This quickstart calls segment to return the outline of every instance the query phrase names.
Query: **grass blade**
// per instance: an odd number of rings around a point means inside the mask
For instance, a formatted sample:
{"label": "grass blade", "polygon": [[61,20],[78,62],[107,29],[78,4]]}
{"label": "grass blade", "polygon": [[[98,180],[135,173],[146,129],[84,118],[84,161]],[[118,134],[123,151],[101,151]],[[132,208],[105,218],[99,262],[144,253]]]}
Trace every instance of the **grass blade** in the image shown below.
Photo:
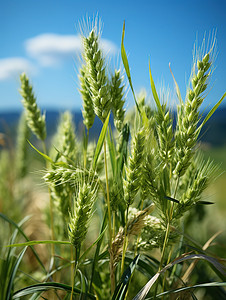
{"label": "grass blade", "polygon": [[30,298],[30,300],[33,300],[40,299],[40,294],[42,293],[37,293],[33,294]]}
{"label": "grass blade", "polygon": [[[139,262],[138,260],[137,267],[138,271],[148,278],[150,278],[150,276],[154,276],[155,274],[158,269],[158,264],[152,261],[145,255],[140,255]],[[134,257],[134,255],[132,252],[130,256],[129,253],[128,253],[125,258],[125,261],[129,263],[129,264],[133,261]]]}
{"label": "grass blade", "polygon": [[199,133],[204,125],[214,113],[219,106],[222,102],[226,96],[226,91],[223,96],[221,98],[209,112],[202,123],[197,130]]}
{"label": "grass blade", "polygon": [[[103,239],[103,237],[102,232],[106,232],[105,231],[107,227],[107,211],[106,209],[105,213],[101,228],[100,235],[102,235],[101,239],[99,239],[98,243],[97,241],[97,245],[94,257],[92,268],[92,273],[90,283],[89,291],[91,292],[92,288],[93,280],[95,278],[94,274],[95,276],[95,270],[97,263],[99,259],[99,254],[101,246]],[[108,251],[107,252],[108,254]]]}
{"label": "grass blade", "polygon": [[117,172],[116,167],[116,152],[113,136],[111,128],[108,129],[107,137],[107,141],[109,150],[110,158],[112,169],[113,174],[114,176]]}
{"label": "grass blade", "polygon": [[81,289],[80,298],[78,299],[83,299],[82,297],[83,295],[86,299],[86,297],[88,290],[88,282],[86,276],[81,272],[82,271],[78,269],[78,273],[80,274],[80,283]]}
{"label": "grass blade", "polygon": [[137,255],[129,266],[125,271],[122,276],[118,285],[116,288],[116,289],[112,298],[112,300],[120,300],[124,299],[126,292],[127,291],[130,278],[132,275],[134,271],[136,266],[138,263],[140,255]]}
{"label": "grass blade", "polygon": [[181,105],[183,104],[183,102],[180,90],[175,78],[171,69],[170,64],[169,63],[169,68],[174,81],[174,82],[176,89],[177,96],[179,100]]}
{"label": "grass blade", "polygon": [[136,98],[132,83],[130,71],[128,60],[125,49],[124,44],[125,28],[125,20],[123,24],[123,29],[121,43],[121,55],[123,63],[126,73],[128,79],[132,92],[135,102],[137,108],[140,114],[140,111]]}
{"label": "grass blade", "polygon": [[154,284],[160,275],[160,272],[157,272],[140,291],[133,299],[134,300],[141,300],[145,299],[145,298],[153,284]]}
{"label": "grass blade", "polygon": [[107,228],[107,225],[102,232],[100,234],[93,244],[87,249],[86,250],[81,256],[79,259],[80,262],[83,258],[87,257],[86,256],[93,247],[101,240],[102,240],[102,239]]}
{"label": "grass blade", "polygon": [[[10,219],[5,215],[1,213],[0,212],[0,217],[4,220],[12,225],[17,228],[17,229],[20,233],[28,242],[30,241],[26,234],[24,232],[14,221]],[[37,253],[33,247],[31,247],[31,249],[37,260],[45,272],[46,272],[45,266],[44,266],[39,257]]]}
{"label": "grass blade", "polygon": [[30,246],[40,244],[70,244],[68,245],[72,244],[68,241],[64,241],[48,240],[41,240],[37,241],[29,241],[24,243],[12,244],[4,246],[6,247],[15,247],[26,246]]}
{"label": "grass blade", "polygon": [[93,169],[95,169],[98,158],[102,149],[106,134],[108,126],[110,114],[110,111],[104,123],[98,140],[94,156],[93,165]]}
{"label": "grass blade", "polygon": [[192,255],[188,255],[182,256],[178,258],[171,263],[170,263],[161,270],[154,275],[148,282],[133,299],[134,300],[144,300],[147,295],[149,291],[160,275],[173,266],[187,260],[192,259],[203,259],[207,261],[216,267],[218,271],[222,273],[225,277],[226,276],[225,267],[218,262],[215,258],[206,255],[200,254],[190,254]]}
{"label": "grass blade", "polygon": [[180,202],[176,199],[168,196],[164,196],[165,199],[171,201],[175,203],[179,203]]}
{"label": "grass blade", "polygon": [[27,140],[30,146],[43,157],[43,158],[51,163],[53,163],[53,160],[47,155],[38,150],[34,145],[33,146],[29,140]]}
{"label": "grass blade", "polygon": [[12,271],[8,285],[8,288],[6,298],[5,300],[10,299],[11,299],[11,294],[14,281],[18,268],[24,255],[26,251],[27,247],[25,247],[21,252],[18,257]]}
{"label": "grass blade", "polygon": [[199,201],[195,204],[204,205],[209,205],[216,204],[214,202],[206,201],[201,200]]}
{"label": "grass blade", "polygon": [[[48,283],[44,283],[32,285],[19,290],[15,292],[12,298],[13,299],[17,299],[21,297],[39,292],[42,292],[47,291],[53,289],[58,290],[62,290],[68,293],[72,292],[71,291],[71,286],[55,282],[46,282]],[[75,287],[74,288],[74,295],[79,294],[81,294],[81,290]],[[90,299],[95,300],[96,298],[95,296],[89,293],[87,293],[86,296]]]}
{"label": "grass blade", "polygon": [[196,284],[198,285],[183,287],[184,288],[180,288],[173,290],[167,291],[160,294],[156,295],[156,297],[161,297],[169,294],[173,294],[192,289],[200,288],[213,287],[221,287],[226,286],[226,282],[212,282],[212,283]]}
{"label": "grass blade", "polygon": [[157,107],[160,114],[161,113],[163,116],[163,113],[159,98],[157,93],[153,78],[152,76],[150,64],[150,59],[149,62],[149,72],[151,87],[153,96]]}

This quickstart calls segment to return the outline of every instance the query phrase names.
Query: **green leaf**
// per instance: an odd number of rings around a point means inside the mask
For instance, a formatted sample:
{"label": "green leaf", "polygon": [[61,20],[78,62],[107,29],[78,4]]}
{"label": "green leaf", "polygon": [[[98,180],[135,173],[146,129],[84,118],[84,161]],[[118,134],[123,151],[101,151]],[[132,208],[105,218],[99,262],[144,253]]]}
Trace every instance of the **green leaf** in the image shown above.
{"label": "green leaf", "polygon": [[93,165],[93,169],[97,168],[96,167],[96,164],[99,157],[100,153],[102,149],[106,134],[108,126],[110,114],[110,111],[104,123],[98,140],[94,156]]}
{"label": "green leaf", "polygon": [[[159,262],[159,261],[156,262],[151,260],[151,257],[149,257],[145,255],[140,255],[139,262],[138,260],[137,267],[138,271],[148,278],[150,278],[150,276],[154,276],[157,270],[158,270]],[[125,261],[130,264],[133,261],[134,257],[134,253],[127,253],[126,258],[125,256]],[[155,259],[154,257],[153,259]]]}
{"label": "green leaf", "polygon": [[52,159],[47,155],[38,150],[34,145],[33,146],[29,140],[27,140],[31,147],[43,157],[43,158],[51,163],[54,163]]}
{"label": "green leaf", "polygon": [[173,198],[168,196],[164,196],[165,199],[176,203],[179,203],[179,201]]}
{"label": "green leaf", "polygon": [[84,297],[86,297],[88,290],[88,281],[86,277],[81,271],[79,268],[78,270],[77,270],[80,275],[80,280],[81,292],[80,294],[81,298],[83,293]]}
{"label": "green leaf", "polygon": [[106,250],[98,256],[98,260],[102,260],[107,258],[108,256],[109,258],[109,252],[110,251]]}
{"label": "green leaf", "polygon": [[[105,232],[105,231],[107,227],[107,222],[108,218],[107,215],[107,211],[106,209],[105,214],[103,219],[102,226],[100,232],[100,236],[102,237],[98,240],[96,249],[93,261],[92,268],[92,273],[91,275],[90,286],[89,290],[91,293],[93,281],[95,277],[95,269],[97,265],[99,258],[99,254],[104,235],[101,233]],[[109,253],[108,251],[107,249],[107,253]]]}
{"label": "green leaf", "polygon": [[226,96],[226,91],[223,96],[221,98],[210,111],[207,115],[202,123],[197,130],[199,132],[200,132],[205,123],[206,123],[216,110],[219,106]]}
{"label": "green leaf", "polygon": [[26,246],[30,246],[40,244],[72,244],[68,241],[64,241],[48,240],[41,240],[37,241],[29,241],[24,243],[12,244],[4,246],[6,247],[15,247]]}
{"label": "green leaf", "polygon": [[225,277],[226,276],[225,267],[218,262],[215,258],[206,255],[200,254],[190,254],[192,255],[187,255],[179,257],[172,262],[167,265],[161,270],[154,275],[148,282],[139,292],[133,299],[134,300],[144,300],[147,295],[149,291],[160,275],[173,266],[187,260],[192,259],[203,259],[210,263],[216,267],[218,271],[222,273]]}
{"label": "green leaf", "polygon": [[150,80],[152,92],[155,102],[159,112],[160,113],[163,115],[163,113],[159,98],[155,87],[154,81],[152,76],[150,64],[150,59],[149,62],[149,70]]}
{"label": "green leaf", "polygon": [[180,104],[183,104],[183,102],[180,90],[175,78],[171,69],[170,65],[169,63],[169,68],[173,78],[175,86],[176,86],[176,90],[177,96],[180,102]]}
{"label": "green leaf", "polygon": [[45,279],[42,281],[44,282],[48,281],[55,273],[60,271],[66,268],[72,267],[71,266],[71,261],[68,263],[66,263],[62,265],[57,267],[58,268],[53,269],[50,273],[50,269],[48,273],[47,275],[46,273]]}
{"label": "green leaf", "polygon": [[130,278],[132,275],[134,271],[136,266],[138,263],[140,255],[137,255],[129,266],[125,271],[122,276],[119,283],[116,288],[112,298],[112,300],[123,300],[125,297],[128,287]]}
{"label": "green leaf", "polygon": [[102,232],[100,234],[93,244],[87,249],[86,250],[81,256],[79,259],[80,262],[83,258],[87,257],[86,256],[93,247],[101,240],[102,240],[102,239],[107,228],[107,225]]}
{"label": "green leaf", "polygon": [[199,201],[195,204],[204,205],[209,205],[216,204],[214,202],[204,201],[201,200]]}
{"label": "green leaf", "polygon": [[10,279],[8,285],[7,293],[6,298],[5,300],[11,299],[11,294],[14,281],[18,268],[24,255],[26,251],[27,247],[25,247],[21,252],[18,257],[11,273]]}
{"label": "green leaf", "polygon": [[132,92],[135,102],[138,111],[140,114],[140,111],[136,98],[132,83],[130,71],[129,65],[125,49],[124,44],[125,28],[125,20],[123,24],[123,29],[121,43],[121,55],[123,63],[126,73],[128,79]]}
{"label": "green leaf", "polygon": [[[72,292],[71,291],[71,286],[55,282],[46,282],[48,283],[44,283],[32,285],[19,290],[15,292],[12,299],[17,299],[21,297],[39,292],[42,292],[47,291],[53,289],[58,290],[62,290],[68,293]],[[74,295],[78,294],[82,294],[81,290],[75,287],[74,288]],[[90,299],[95,300],[96,298],[95,296],[89,293],[87,293],[86,296]]]}
{"label": "green leaf", "polygon": [[160,272],[157,272],[140,291],[133,299],[134,300],[144,300],[149,291],[152,286],[156,281],[160,275]]}
{"label": "green leaf", "polygon": [[[40,292],[38,293],[33,294],[30,298],[30,300],[33,300],[40,299],[40,295],[41,293]],[[44,298],[43,297],[43,299],[44,299]]]}
{"label": "green leaf", "polygon": [[116,173],[117,175],[116,164],[116,152],[113,136],[111,128],[109,128],[108,131],[107,136],[107,140],[109,151],[111,163],[113,175],[114,177]]}
{"label": "green leaf", "polygon": [[74,161],[64,154],[54,146],[53,146],[57,153],[54,163],[55,163],[55,165],[59,164],[59,165],[63,164],[61,165],[65,164],[66,166],[66,163],[62,162],[63,161],[57,162],[60,157],[62,157],[66,158],[66,160],[72,164],[73,165],[74,165]]}
{"label": "green leaf", "polygon": [[226,286],[226,282],[211,282],[209,283],[199,284],[191,286],[183,287],[184,288],[179,288],[174,290],[170,290],[157,295],[156,297],[161,297],[165,295],[177,293],[188,290],[193,289],[199,288],[214,287],[219,287]]}
{"label": "green leaf", "polygon": [[[1,213],[0,212],[0,217],[4,220],[12,225],[17,228],[17,229],[24,238],[28,241],[30,241],[26,234],[24,232],[14,221],[10,219],[5,215]],[[31,247],[31,249],[37,260],[45,272],[46,272],[45,266],[44,266],[39,257],[37,253],[33,247]]]}
{"label": "green leaf", "polygon": [[[4,249],[5,251],[2,249],[0,260],[0,288],[2,299],[11,299],[11,297],[13,290],[14,280],[18,266],[17,266],[20,262],[20,253],[19,257],[17,256],[15,252],[16,248],[7,248],[9,249]],[[24,218],[19,222],[14,230],[10,239],[10,243],[14,243],[15,240],[19,231],[18,228],[19,228],[31,217],[27,216]],[[1,215],[2,219],[6,221],[6,219],[10,223],[14,222],[12,221],[2,214]]]}

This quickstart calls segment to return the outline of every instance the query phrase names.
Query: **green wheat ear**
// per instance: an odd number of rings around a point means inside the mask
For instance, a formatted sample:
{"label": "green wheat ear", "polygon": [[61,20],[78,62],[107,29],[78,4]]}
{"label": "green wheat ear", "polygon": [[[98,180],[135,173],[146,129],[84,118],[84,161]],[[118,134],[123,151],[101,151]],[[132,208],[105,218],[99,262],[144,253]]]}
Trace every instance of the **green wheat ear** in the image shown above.
{"label": "green wheat ear", "polygon": [[68,233],[71,244],[76,248],[80,248],[81,243],[82,243],[86,236],[88,230],[88,226],[92,213],[93,206],[97,196],[97,192],[96,188],[93,188],[91,184],[86,183],[82,183],[79,187],[79,191],[77,197],[75,197],[74,202],[74,207],[71,214],[70,215],[70,220],[68,226]]}
{"label": "green wheat ear", "polygon": [[166,105],[162,105],[162,113],[157,112],[156,116],[157,126],[158,141],[159,149],[159,154],[161,158],[164,163],[168,163],[172,160],[173,156],[174,147],[173,130],[173,121],[169,111],[166,107]]}
{"label": "green wheat ear", "polygon": [[[63,161],[67,162],[71,164],[76,163],[76,158],[78,149],[77,148],[77,144],[75,132],[75,125],[73,120],[73,116],[70,111],[65,111],[67,112],[62,113],[60,117],[59,124],[57,128],[57,132],[53,139],[52,143],[54,146],[59,152],[57,156],[56,160],[60,158],[61,161]],[[52,151],[52,157],[55,152],[53,148]]]}
{"label": "green wheat ear", "polygon": [[25,109],[27,122],[29,127],[34,134],[35,134],[37,138],[43,141],[45,140],[46,136],[46,130],[45,115],[41,115],[40,109],[39,109],[37,105],[35,96],[34,95],[32,86],[30,85],[28,77],[27,77],[24,72],[20,77],[21,83],[21,88],[20,93],[23,98],[22,101],[23,105]]}
{"label": "green wheat ear", "polygon": [[83,41],[84,54],[83,56],[87,66],[88,77],[91,94],[93,102],[93,106],[95,113],[100,119],[103,123],[107,117],[110,110],[111,102],[108,80],[106,73],[105,61],[101,50],[99,44],[99,37],[94,29],[90,33],[88,37],[83,37],[82,41]]}
{"label": "green wheat ear", "polygon": [[[77,154],[77,146],[75,132],[75,127],[72,114],[67,111],[61,114],[59,123],[56,134],[53,139],[53,146],[50,153],[53,158],[55,163],[51,166],[52,168],[45,174],[44,179],[48,184],[50,188],[52,197],[57,205],[57,207],[61,213],[64,220],[68,220],[69,215],[68,212],[71,205],[71,198],[74,191],[74,182],[76,179],[76,170],[71,166],[76,164]],[[61,167],[57,166],[57,162],[60,161],[63,166]]]}
{"label": "green wheat ear", "polygon": [[126,167],[126,179],[124,179],[124,189],[125,201],[128,207],[129,206],[133,203],[133,202],[136,195],[140,187],[141,176],[142,168],[142,164],[144,156],[143,153],[144,149],[145,137],[145,131],[146,130],[142,129],[133,137],[132,144],[133,144],[131,156],[130,155],[129,160],[128,167]]}
{"label": "green wheat ear", "polygon": [[197,61],[197,73],[194,72],[191,82],[192,82],[192,88],[188,90],[186,101],[183,105],[183,102],[178,108],[178,112],[177,129],[175,135],[175,142],[177,147],[176,158],[177,159],[176,166],[174,170],[174,174],[180,177],[184,175],[191,162],[191,158],[193,157],[194,153],[194,148],[196,144],[199,135],[198,124],[200,117],[199,111],[200,107],[204,100],[204,93],[207,87],[207,81],[210,76],[210,69],[211,65],[210,58],[210,54],[208,53],[203,57],[202,61]]}
{"label": "green wheat ear", "polygon": [[116,128],[120,133],[124,124],[125,109],[123,107],[125,102],[124,97],[124,91],[123,78],[121,74],[120,70],[116,70],[111,78],[110,86],[111,98],[112,106],[112,110],[114,117],[114,124]]}
{"label": "green wheat ear", "polygon": [[203,191],[206,189],[210,182],[210,180],[214,180],[219,172],[219,166],[209,159],[206,161],[202,154],[198,153],[193,159],[188,169],[183,177],[182,187],[184,187],[183,192],[179,190],[180,197],[180,201],[176,207],[174,213],[174,218],[180,218],[186,211],[191,209],[193,206],[198,204],[201,199]]}
{"label": "green wheat ear", "polygon": [[87,129],[88,130],[92,127],[94,122],[95,116],[93,105],[92,97],[91,92],[88,76],[89,76],[87,69],[87,65],[84,64],[80,70],[80,76],[79,74],[80,84],[80,91],[83,101],[83,112],[82,110],[83,118],[83,122]]}

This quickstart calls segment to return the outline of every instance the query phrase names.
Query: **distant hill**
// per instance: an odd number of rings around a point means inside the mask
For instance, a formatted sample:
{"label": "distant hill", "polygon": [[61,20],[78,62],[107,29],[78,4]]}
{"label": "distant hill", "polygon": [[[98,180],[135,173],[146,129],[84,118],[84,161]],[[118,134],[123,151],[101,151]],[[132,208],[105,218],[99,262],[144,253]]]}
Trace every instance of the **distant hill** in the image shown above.
{"label": "distant hill", "polygon": [[[204,127],[201,134],[200,138],[202,142],[206,143],[212,146],[220,147],[221,146],[226,145],[226,106],[218,109]],[[12,138],[15,138],[17,126],[20,115],[20,112],[0,112],[0,133],[4,133],[8,135]],[[46,113],[47,128],[48,136],[54,135],[59,118],[59,111],[49,110]],[[76,126],[77,135],[80,137],[83,135],[83,124],[82,113],[79,111],[72,112]],[[95,121],[90,133],[90,137],[97,138],[100,132],[102,124],[100,120],[96,116]],[[109,120],[113,127],[112,119]]]}
{"label": "distant hill", "polygon": [[[17,111],[15,112],[0,112],[0,133],[3,133],[7,135],[12,139],[14,139],[16,135],[17,127],[21,112]],[[56,132],[56,128],[59,120],[60,115],[60,111],[51,110],[47,110],[46,113],[46,117],[47,131],[48,137],[50,137]],[[73,112],[72,113],[76,128],[76,133],[78,137],[84,136],[83,135],[84,130],[83,119],[81,111],[75,111]],[[90,131],[90,138],[96,139],[98,136],[101,130],[102,126],[102,123],[96,116],[94,124]],[[113,125],[112,119],[110,117],[110,123]]]}
{"label": "distant hill", "polygon": [[226,145],[226,107],[222,107],[224,108],[219,108],[212,116],[208,121],[204,127],[201,134],[201,141],[209,144],[213,146],[222,146]]}

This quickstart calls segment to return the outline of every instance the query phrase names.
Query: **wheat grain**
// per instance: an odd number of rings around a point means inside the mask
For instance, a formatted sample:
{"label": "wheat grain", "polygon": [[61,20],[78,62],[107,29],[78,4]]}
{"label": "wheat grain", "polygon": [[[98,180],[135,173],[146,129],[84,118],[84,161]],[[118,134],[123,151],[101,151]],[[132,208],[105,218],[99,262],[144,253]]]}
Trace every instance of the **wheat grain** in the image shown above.
{"label": "wheat grain", "polygon": [[124,189],[125,201],[128,207],[132,204],[140,186],[140,181],[142,165],[145,136],[145,132],[142,128],[133,138],[132,145],[132,151],[131,155],[129,159],[128,167],[126,167],[126,179],[124,179]]}
{"label": "wheat grain", "polygon": [[111,105],[110,92],[109,85],[106,73],[106,69],[102,51],[99,46],[99,37],[96,33],[94,29],[90,33],[88,37],[84,37],[82,38],[84,50],[84,58],[86,62],[87,66],[88,77],[91,94],[93,103],[93,107],[96,114],[102,122],[104,122],[110,110]]}
{"label": "wheat grain", "polygon": [[124,120],[125,110],[123,107],[125,102],[124,97],[124,85],[122,84],[123,80],[123,76],[122,78],[121,75],[120,70],[115,70],[115,71],[111,78],[110,87],[111,98],[112,106],[112,110],[114,117],[114,124],[116,128],[120,133],[121,131],[123,126]]}
{"label": "wheat grain", "polygon": [[20,77],[21,83],[21,88],[20,93],[23,98],[22,101],[24,107],[26,112],[26,115],[27,123],[31,130],[37,137],[39,139],[43,141],[44,141],[46,137],[46,133],[45,114],[41,115],[40,109],[39,109],[37,105],[35,95],[34,97],[33,89],[29,82],[28,77],[27,77],[24,72]]}
{"label": "wheat grain", "polygon": [[79,248],[87,233],[88,227],[89,222],[92,214],[92,211],[93,205],[97,196],[96,189],[94,188],[93,190],[92,186],[86,183],[82,183],[84,184],[80,184],[78,194],[76,198],[75,196],[74,203],[74,207],[71,214],[70,215],[70,220],[68,226],[68,230],[69,238],[71,243],[75,248]]}
{"label": "wheat grain", "polygon": [[87,69],[87,65],[85,64],[84,63],[82,67],[80,70],[80,74],[79,78],[80,82],[81,89],[80,87],[80,92],[82,96],[83,102],[83,112],[82,110],[83,118],[83,122],[87,128],[89,130],[93,125],[95,117],[95,113],[94,113],[92,97],[88,76],[89,76]]}

